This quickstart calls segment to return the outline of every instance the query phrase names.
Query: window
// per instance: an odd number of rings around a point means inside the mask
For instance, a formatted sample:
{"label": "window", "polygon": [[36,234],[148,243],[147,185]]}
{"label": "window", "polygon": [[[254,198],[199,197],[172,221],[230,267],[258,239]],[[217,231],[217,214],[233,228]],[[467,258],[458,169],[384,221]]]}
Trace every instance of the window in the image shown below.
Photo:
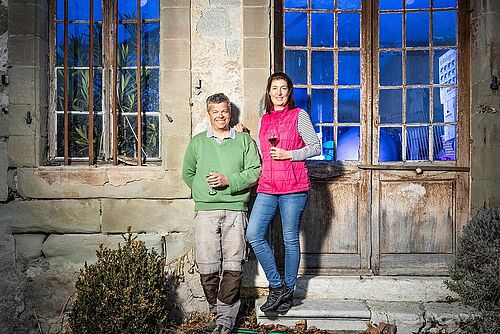
{"label": "window", "polygon": [[[457,95],[457,68],[458,60],[457,11],[457,0],[380,0],[376,2],[356,0],[277,0],[277,6],[282,12],[276,25],[278,49],[276,63],[294,79],[296,104],[309,112],[322,146],[322,154],[319,159],[334,161],[360,161],[364,135],[363,113],[373,118],[373,139],[367,140],[367,145],[374,143],[372,161],[382,163],[416,161],[427,162],[449,160],[456,161]],[[362,107],[367,97],[373,102],[372,109]],[[372,96],[366,97],[363,90],[371,87]],[[366,64],[362,64],[364,54],[368,55]]]}
{"label": "window", "polygon": [[84,160],[90,164],[109,161],[141,164],[146,161],[160,160],[159,73],[159,0],[120,1],[114,0],[54,0],[55,15],[52,19],[51,60],[53,75],[51,106],[51,128],[50,159],[67,164]]}

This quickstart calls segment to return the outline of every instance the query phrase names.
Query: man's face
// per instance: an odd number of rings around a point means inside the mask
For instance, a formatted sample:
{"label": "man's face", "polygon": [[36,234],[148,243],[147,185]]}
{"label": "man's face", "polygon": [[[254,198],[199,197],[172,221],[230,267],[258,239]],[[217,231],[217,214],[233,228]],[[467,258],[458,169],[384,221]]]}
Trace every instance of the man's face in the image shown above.
{"label": "man's face", "polygon": [[223,102],[216,104],[209,104],[208,111],[211,126],[213,130],[225,131],[229,129],[229,124],[231,116],[231,113],[227,102]]}

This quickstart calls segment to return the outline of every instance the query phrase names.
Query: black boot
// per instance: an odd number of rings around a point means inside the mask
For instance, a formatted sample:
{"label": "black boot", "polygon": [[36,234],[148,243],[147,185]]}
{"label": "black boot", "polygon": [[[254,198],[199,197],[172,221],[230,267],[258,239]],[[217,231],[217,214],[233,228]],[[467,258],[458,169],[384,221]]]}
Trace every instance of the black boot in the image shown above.
{"label": "black boot", "polygon": [[269,294],[266,301],[260,308],[262,312],[265,312],[274,311],[276,308],[280,303],[285,295],[286,289],[286,287],[287,286],[283,285],[277,288],[269,288]]}
{"label": "black boot", "polygon": [[293,296],[294,289],[292,288],[286,288],[286,291],[279,305],[277,306],[276,311],[282,315],[286,314],[294,305],[294,301]]}

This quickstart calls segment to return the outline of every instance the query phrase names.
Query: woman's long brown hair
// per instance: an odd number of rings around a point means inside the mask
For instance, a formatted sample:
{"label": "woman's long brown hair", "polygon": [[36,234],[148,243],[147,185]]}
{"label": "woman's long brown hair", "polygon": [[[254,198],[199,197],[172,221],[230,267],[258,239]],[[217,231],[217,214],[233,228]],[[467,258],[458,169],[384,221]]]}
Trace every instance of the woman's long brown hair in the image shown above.
{"label": "woman's long brown hair", "polygon": [[295,104],[293,90],[293,83],[290,77],[286,74],[282,72],[276,72],[269,77],[267,83],[265,101],[265,105],[266,113],[270,113],[273,106],[269,93],[271,88],[272,82],[275,80],[286,80],[289,91],[288,99],[286,106],[287,105],[289,109],[295,109]]}

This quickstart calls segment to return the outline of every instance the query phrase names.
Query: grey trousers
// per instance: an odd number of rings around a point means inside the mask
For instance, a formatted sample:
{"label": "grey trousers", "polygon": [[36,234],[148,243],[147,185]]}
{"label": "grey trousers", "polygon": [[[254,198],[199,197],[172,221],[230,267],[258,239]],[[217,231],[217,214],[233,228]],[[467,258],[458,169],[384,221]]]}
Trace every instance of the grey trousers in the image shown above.
{"label": "grey trousers", "polygon": [[196,261],[200,272],[201,282],[210,310],[216,317],[216,323],[232,329],[235,323],[240,306],[240,289],[242,278],[242,264],[246,257],[246,250],[245,231],[247,224],[246,212],[226,210],[216,210],[212,211],[196,211],[193,222],[195,245]]}

